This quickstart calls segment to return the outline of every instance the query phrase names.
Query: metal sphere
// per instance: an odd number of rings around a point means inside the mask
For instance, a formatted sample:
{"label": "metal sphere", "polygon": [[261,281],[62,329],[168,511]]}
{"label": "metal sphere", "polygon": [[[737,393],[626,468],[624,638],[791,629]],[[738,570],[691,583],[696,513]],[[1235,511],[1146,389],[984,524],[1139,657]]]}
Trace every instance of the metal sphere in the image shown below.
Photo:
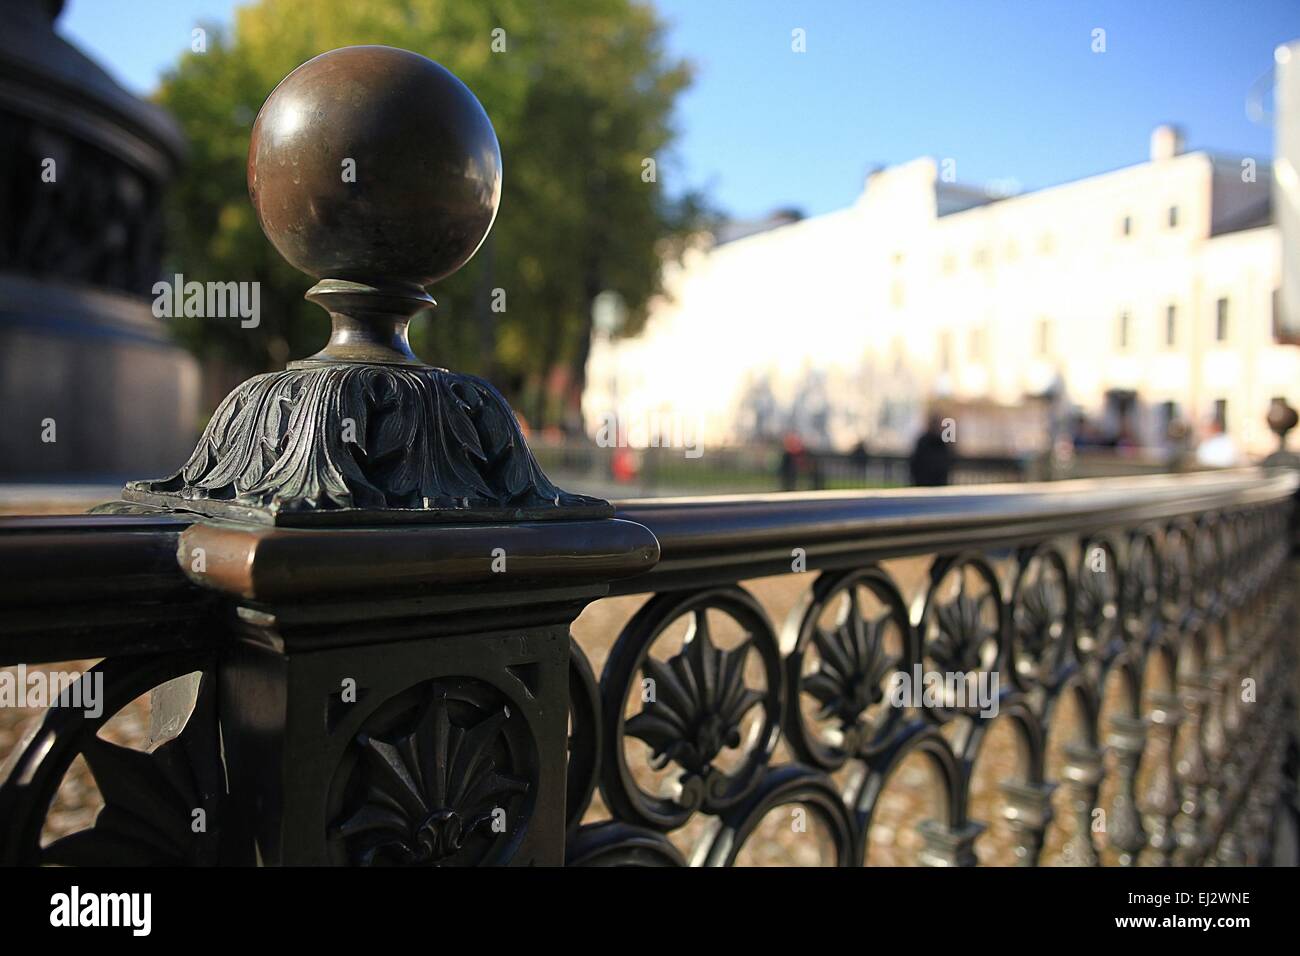
{"label": "metal sphere", "polygon": [[502,165],[498,142],[489,118],[471,91],[447,69],[416,53],[384,46],[355,46],[324,53],[297,67],[269,96],[254,122],[248,160],[248,188],[263,231],[285,259],[309,275],[373,283],[399,281],[425,286],[454,272],[472,257],[490,230],[501,198]]}

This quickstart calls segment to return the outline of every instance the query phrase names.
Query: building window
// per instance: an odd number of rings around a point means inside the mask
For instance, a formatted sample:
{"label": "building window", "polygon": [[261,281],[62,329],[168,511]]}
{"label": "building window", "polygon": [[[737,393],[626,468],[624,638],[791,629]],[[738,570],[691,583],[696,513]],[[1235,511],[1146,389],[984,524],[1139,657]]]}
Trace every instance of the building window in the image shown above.
{"label": "building window", "polygon": [[1226,433],[1227,429],[1227,399],[1215,399],[1214,406],[1213,419],[1218,430]]}
{"label": "building window", "polygon": [[1166,307],[1165,320],[1165,346],[1172,347],[1176,345],[1177,325],[1177,309],[1174,304],[1170,304]]}
{"label": "building window", "polygon": [[957,263],[956,256],[950,252],[944,255],[942,262],[942,271],[946,274],[951,274],[955,272]]}
{"label": "building window", "polygon": [[1127,310],[1120,313],[1118,326],[1117,339],[1118,348],[1122,350],[1129,348],[1130,336],[1130,314]]}
{"label": "building window", "polygon": [[1170,437],[1170,428],[1179,417],[1177,403],[1173,401],[1165,401],[1160,404],[1160,420],[1162,432],[1166,437]]}
{"label": "building window", "polygon": [[1126,237],[1132,235],[1132,217],[1127,215],[1123,217],[1121,224],[1121,234]]}
{"label": "building window", "polygon": [[1039,252],[1042,254],[1051,254],[1054,250],[1054,242],[1051,234],[1045,234],[1040,237],[1039,244]]}
{"label": "building window", "polygon": [[1046,319],[1041,319],[1038,328],[1038,352],[1040,356],[1048,356],[1051,346],[1051,328],[1050,321]]}
{"label": "building window", "polygon": [[976,267],[984,267],[988,261],[988,253],[986,249],[982,248],[975,249],[973,256],[973,262]]}
{"label": "building window", "polygon": [[1171,229],[1176,228],[1179,223],[1179,207],[1175,205],[1168,208],[1168,224]]}
{"label": "building window", "polygon": [[1222,297],[1217,300],[1216,309],[1215,339],[1219,342],[1226,342],[1228,337],[1228,317],[1229,301],[1227,297]]}

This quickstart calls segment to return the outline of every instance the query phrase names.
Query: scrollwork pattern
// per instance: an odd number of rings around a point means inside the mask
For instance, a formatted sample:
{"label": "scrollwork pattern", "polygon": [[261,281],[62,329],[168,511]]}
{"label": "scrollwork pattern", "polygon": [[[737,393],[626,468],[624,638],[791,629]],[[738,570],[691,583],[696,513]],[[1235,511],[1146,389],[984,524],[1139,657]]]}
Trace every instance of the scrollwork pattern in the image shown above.
{"label": "scrollwork pattern", "polygon": [[[970,815],[972,778],[990,721],[945,699],[937,707],[889,706],[890,680],[916,666],[973,673],[1007,672],[1000,706],[1020,742],[1017,768],[998,788],[1019,864],[1267,863],[1267,799],[1257,789],[1280,758],[1275,733],[1292,704],[1281,694],[1260,705],[1244,704],[1233,695],[1242,677],[1283,667],[1276,641],[1296,612],[1286,586],[1286,546],[1277,534],[1288,506],[1276,504],[1174,519],[1162,526],[1101,530],[1076,542],[1047,538],[1010,555],[965,553],[937,557],[911,612],[891,573],[877,566],[822,573],[790,612],[779,655],[764,612],[748,593],[736,587],[659,594],[643,607],[619,636],[601,681],[601,790],[613,820],[583,823],[574,832],[575,863],[732,865],[745,859],[764,819],[807,812],[828,842],[818,859],[851,866],[865,863],[880,799],[908,757],[922,754],[941,793],[936,816],[919,824],[919,863],[969,866],[992,831]],[[644,792],[625,752],[633,744],[646,751],[645,764],[672,771],[662,792]],[[1079,700],[1077,737],[1062,736],[1065,757],[1055,780],[1048,773],[1047,747],[1066,730],[1061,702]],[[691,626],[682,650],[662,660],[647,653],[683,617]],[[745,637],[725,649],[715,643],[707,619],[711,612],[733,619]],[[709,821],[684,857],[675,848],[687,822],[702,815]],[[1126,689],[1119,713],[1102,708],[1103,690],[1117,674]],[[775,711],[795,761],[773,766],[778,725],[769,725]],[[1104,790],[1112,832],[1095,840],[1091,830]],[[639,702],[639,677],[669,691],[651,706]],[[747,736],[739,732],[740,715],[762,711],[765,719]],[[726,776],[714,763],[731,749],[746,753]],[[1048,838],[1053,827],[1065,830],[1064,842]],[[1150,780],[1137,772],[1151,760]]]}
{"label": "scrollwork pattern", "polygon": [[1052,686],[1065,662],[1071,631],[1071,611],[1074,594],[1065,559],[1059,550],[1048,547],[1024,550],[1019,557],[1019,570],[1011,601],[1012,611],[1011,672],[1014,679],[1027,689]]}
{"label": "scrollwork pattern", "polygon": [[886,574],[876,567],[853,572],[829,573],[819,578],[803,604],[793,610],[787,627],[793,644],[785,662],[789,695],[785,726],[790,743],[804,762],[830,772],[840,767],[852,754],[870,754],[889,733],[903,714],[885,700],[892,674],[909,672],[919,658],[915,631],[909,620],[903,599]]}
{"label": "scrollwork pattern", "polygon": [[[736,804],[756,785],[777,741],[783,698],[783,678],[777,638],[762,608],[741,588],[722,588],[686,596],[664,595],[652,599],[629,623],[611,653],[601,680],[604,748],[600,785],[606,803],[629,822],[661,830],[675,829],[699,809],[714,812]],[[627,738],[639,739],[650,749],[652,768],[670,770],[671,795],[648,794],[635,777],[625,749]],[[717,647],[711,635],[710,610],[729,619],[745,634],[740,644],[730,649]],[[689,627],[681,650],[665,661],[651,655],[652,648],[683,618]],[[717,763],[724,751],[737,752],[737,765],[730,771]],[[752,712],[758,719],[748,740],[742,733],[742,723]],[[625,716],[625,708],[635,695],[641,706],[632,716]],[[762,682],[754,683],[749,671],[753,654]]]}
{"label": "scrollwork pattern", "polygon": [[[970,687],[980,675],[994,673],[1002,661],[1006,643],[1006,626],[1001,585],[992,566],[982,558],[972,555],[936,558],[930,570],[931,583],[927,592],[920,627],[923,657],[935,672],[953,675]],[[945,699],[941,706],[926,709],[927,715],[939,720],[948,720],[959,714],[973,714],[978,708],[971,702]]]}

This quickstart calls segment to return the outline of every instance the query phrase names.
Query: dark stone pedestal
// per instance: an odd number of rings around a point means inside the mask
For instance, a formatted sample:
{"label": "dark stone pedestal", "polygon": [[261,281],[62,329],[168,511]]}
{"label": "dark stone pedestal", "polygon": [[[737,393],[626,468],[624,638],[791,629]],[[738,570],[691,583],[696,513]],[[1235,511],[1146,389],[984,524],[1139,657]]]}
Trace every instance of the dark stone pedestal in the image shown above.
{"label": "dark stone pedestal", "polygon": [[5,410],[0,430],[0,480],[40,480],[114,478],[143,469],[164,473],[188,455],[197,433],[199,374],[194,358],[169,341],[165,328],[151,313],[148,302],[140,297],[0,273],[0,407]]}

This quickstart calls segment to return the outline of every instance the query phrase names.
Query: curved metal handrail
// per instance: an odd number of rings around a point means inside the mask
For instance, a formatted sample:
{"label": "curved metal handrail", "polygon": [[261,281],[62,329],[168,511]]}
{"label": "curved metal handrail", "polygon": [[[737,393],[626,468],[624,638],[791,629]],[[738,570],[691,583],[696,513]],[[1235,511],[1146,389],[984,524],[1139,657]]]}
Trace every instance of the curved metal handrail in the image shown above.
{"label": "curved metal handrail", "polygon": [[851,492],[836,491],[631,500],[616,503],[616,516],[646,526],[659,541],[661,558],[652,571],[616,584],[616,593],[632,593],[789,572],[792,548],[803,548],[808,568],[840,568],[893,556],[1015,544],[1066,534],[1083,533],[1115,525],[1139,525],[1179,516],[1286,499],[1300,486],[1300,474],[1284,469],[1238,469],[1221,472],[1072,480],[1055,482]]}

